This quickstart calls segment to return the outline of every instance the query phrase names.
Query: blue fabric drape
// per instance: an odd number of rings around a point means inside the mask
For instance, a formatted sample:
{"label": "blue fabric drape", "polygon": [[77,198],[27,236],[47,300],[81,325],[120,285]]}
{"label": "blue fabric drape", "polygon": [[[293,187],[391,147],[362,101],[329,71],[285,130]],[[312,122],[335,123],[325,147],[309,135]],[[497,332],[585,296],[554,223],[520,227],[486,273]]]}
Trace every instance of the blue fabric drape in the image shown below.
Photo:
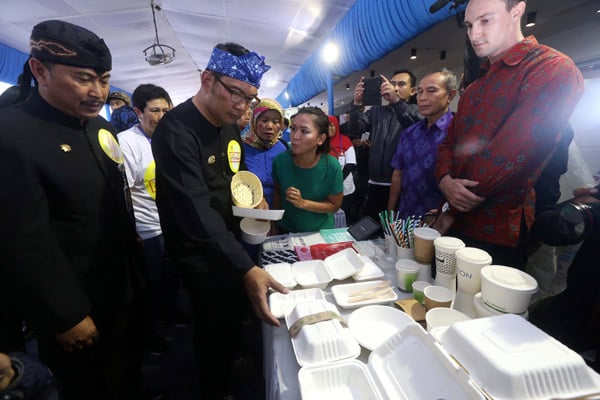
{"label": "blue fabric drape", "polygon": [[[354,72],[365,69],[372,63],[440,22],[453,16],[464,9],[464,5],[456,9],[450,10],[450,3],[441,10],[433,14],[429,14],[429,8],[436,0],[358,0],[342,19],[320,47],[309,57],[276,100],[285,106],[298,106],[326,89],[328,69],[323,63],[321,54],[326,43],[330,41],[336,43],[340,50],[339,58],[331,68],[333,75],[346,76]],[[289,99],[284,95],[287,90]]]}
{"label": "blue fabric drape", "polygon": [[24,64],[28,58],[28,55],[15,49],[0,43],[0,81],[12,84],[16,84],[19,75],[21,74]]}

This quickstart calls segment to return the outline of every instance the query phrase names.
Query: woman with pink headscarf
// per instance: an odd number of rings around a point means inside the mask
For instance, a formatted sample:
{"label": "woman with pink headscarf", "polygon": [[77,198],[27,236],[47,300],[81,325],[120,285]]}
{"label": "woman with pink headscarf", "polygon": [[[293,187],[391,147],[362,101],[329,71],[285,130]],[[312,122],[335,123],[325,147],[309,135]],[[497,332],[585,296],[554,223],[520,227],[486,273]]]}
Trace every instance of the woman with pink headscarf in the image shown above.
{"label": "woman with pink headscarf", "polygon": [[351,195],[356,191],[353,173],[356,168],[357,163],[355,150],[351,140],[346,136],[341,134],[339,126],[338,118],[334,116],[329,116],[330,125],[329,126],[329,134],[331,147],[330,154],[339,161],[342,168],[344,182],[344,199],[341,207],[344,211],[346,215],[346,219],[350,224],[356,219],[350,209]]}
{"label": "woman with pink headscarf", "polygon": [[245,160],[248,170],[257,175],[262,183],[264,195],[270,207],[272,206],[274,183],[272,176],[272,162],[274,157],[287,150],[287,145],[282,141],[280,141],[284,117],[281,105],[276,101],[272,99],[263,99],[254,107],[250,123],[250,129],[248,134],[244,139],[244,148]]}

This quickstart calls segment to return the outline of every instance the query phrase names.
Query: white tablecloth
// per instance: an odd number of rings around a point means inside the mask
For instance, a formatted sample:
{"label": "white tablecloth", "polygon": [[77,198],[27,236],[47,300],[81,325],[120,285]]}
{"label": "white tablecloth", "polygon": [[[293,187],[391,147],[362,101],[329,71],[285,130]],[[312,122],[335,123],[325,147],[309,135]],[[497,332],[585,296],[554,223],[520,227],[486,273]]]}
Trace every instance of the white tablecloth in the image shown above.
{"label": "white tablecloth", "polygon": [[[263,323],[264,358],[264,374],[266,382],[266,398],[269,400],[298,400],[301,398],[299,384],[297,375],[300,367],[296,360],[290,337],[284,320],[280,320],[281,326],[277,328]],[[399,299],[407,298],[411,298],[412,294],[399,291],[396,286],[395,268],[382,269],[386,276],[381,279],[389,279],[394,285],[394,289],[397,294]],[[329,287],[324,292],[328,301],[337,306],[342,316],[346,318],[352,313],[353,309],[343,309],[336,304]],[[358,359],[366,363],[370,352],[363,348]],[[354,280],[350,279],[345,281],[334,281],[331,285],[350,283],[354,283]]]}

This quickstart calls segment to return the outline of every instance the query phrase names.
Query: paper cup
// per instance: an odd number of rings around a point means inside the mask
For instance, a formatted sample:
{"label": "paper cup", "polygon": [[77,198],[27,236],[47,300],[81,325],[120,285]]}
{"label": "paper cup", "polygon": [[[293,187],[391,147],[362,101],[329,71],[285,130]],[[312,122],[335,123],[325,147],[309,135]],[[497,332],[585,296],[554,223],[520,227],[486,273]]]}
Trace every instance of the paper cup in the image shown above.
{"label": "paper cup", "polygon": [[434,255],[434,245],[433,243],[436,238],[442,236],[437,230],[430,228],[424,227],[414,228],[414,255],[416,260],[421,263],[426,263],[428,264],[432,262]]}
{"label": "paper cup", "polygon": [[434,239],[436,270],[436,282],[440,277],[439,281],[453,281],[456,275],[456,264],[455,253],[458,249],[466,247],[463,241],[457,238],[448,236],[442,236]]}
{"label": "paper cup", "polygon": [[412,283],[412,288],[413,296],[420,304],[424,304],[424,289],[432,284],[426,281],[416,281]]}
{"label": "paper cup", "polygon": [[454,297],[454,294],[448,289],[444,287],[435,285],[431,285],[424,289],[425,304],[425,308],[428,312],[431,309],[438,307],[450,307],[451,304]]}
{"label": "paper cup", "polygon": [[391,235],[385,234],[387,235],[384,235],[385,240],[384,244],[385,248],[385,254],[396,259],[396,249],[397,245],[395,240],[393,236]]}
{"label": "paper cup", "polygon": [[406,248],[396,245],[396,253],[397,259],[405,259],[414,260],[415,258],[414,248]]}
{"label": "paper cup", "polygon": [[418,276],[419,268],[419,264],[412,260],[406,259],[400,259],[396,262],[395,269],[396,267],[397,285],[400,290],[404,292],[412,292],[412,283],[416,281]]}
{"label": "paper cup", "polygon": [[481,269],[485,266],[492,264],[492,257],[486,251],[479,249],[470,247],[466,247],[456,251],[455,256],[456,260],[457,282],[458,290],[464,293],[474,295],[481,291]]}

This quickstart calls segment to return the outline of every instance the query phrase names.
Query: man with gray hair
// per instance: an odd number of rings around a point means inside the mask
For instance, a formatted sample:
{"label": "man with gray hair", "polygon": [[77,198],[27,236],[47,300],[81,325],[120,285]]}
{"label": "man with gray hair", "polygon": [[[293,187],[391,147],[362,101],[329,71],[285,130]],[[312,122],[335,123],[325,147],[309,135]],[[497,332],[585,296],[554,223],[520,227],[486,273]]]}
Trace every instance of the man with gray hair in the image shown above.
{"label": "man with gray hair", "polygon": [[388,201],[388,209],[398,211],[400,217],[405,218],[412,215],[423,215],[428,211],[437,207],[444,197],[439,189],[434,174],[436,155],[438,146],[446,137],[448,128],[453,117],[453,113],[449,111],[449,105],[456,95],[457,91],[457,80],[455,75],[445,68],[428,73],[421,81],[417,88],[417,102],[419,112],[425,119],[414,124],[404,131],[390,165],[394,170],[392,174],[390,193]]}
{"label": "man with gray hair", "polygon": [[123,164],[123,155],[112,131],[112,126],[98,115],[107,100],[112,62],[110,52],[103,40],[87,29],[63,21],[52,20],[39,23],[33,28],[30,41],[30,57],[24,68],[22,91],[27,96],[32,76],[36,86],[27,101],[0,111],[0,204],[0,293],[5,288],[15,295],[15,304],[37,333],[40,357],[60,379],[66,400],[109,399],[138,399],[142,348],[140,293],[139,245],[136,238],[132,207]]}

